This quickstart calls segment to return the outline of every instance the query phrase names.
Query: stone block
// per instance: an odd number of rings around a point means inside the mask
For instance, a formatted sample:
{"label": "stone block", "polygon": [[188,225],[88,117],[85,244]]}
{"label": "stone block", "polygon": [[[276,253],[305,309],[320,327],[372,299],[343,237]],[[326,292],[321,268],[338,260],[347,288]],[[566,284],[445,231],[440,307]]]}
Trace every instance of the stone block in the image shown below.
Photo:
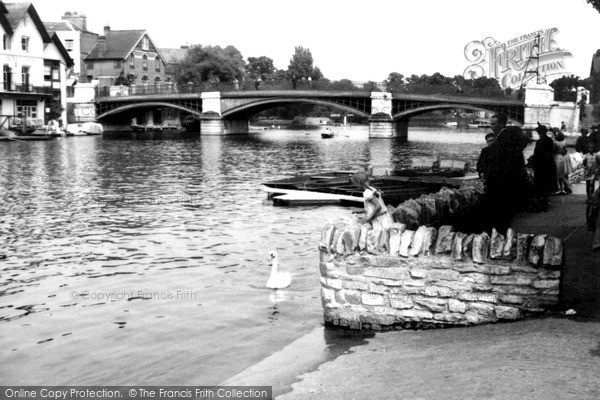
{"label": "stone block", "polygon": [[362,296],[363,292],[356,290],[345,290],[344,292],[344,296],[346,301],[351,304],[360,305],[362,304]]}
{"label": "stone block", "polygon": [[466,322],[466,318],[465,316],[461,314],[445,313],[437,313],[432,316],[434,320],[446,322],[456,324],[454,323]]}
{"label": "stone block", "polygon": [[454,270],[450,269],[437,269],[435,270],[431,270],[429,273],[429,278],[431,281],[444,280],[453,281],[457,281],[459,278],[461,274],[458,272]]}
{"label": "stone block", "polygon": [[468,323],[473,324],[481,324],[495,322],[498,320],[495,316],[485,315],[480,314],[475,311],[467,311],[465,314],[465,318],[466,318]]}
{"label": "stone block", "polygon": [[535,278],[534,276],[516,275],[497,276],[493,275],[494,276],[490,276],[490,283],[497,285],[531,285],[531,284]]}
{"label": "stone block", "polygon": [[367,243],[368,233],[371,228],[371,224],[363,224],[360,229],[359,243],[358,246],[360,251],[365,251],[366,249]]}
{"label": "stone block", "polygon": [[329,252],[331,247],[336,228],[333,222],[327,222],[322,231],[321,236],[321,240],[318,247],[321,251]]}
{"label": "stone block", "polygon": [[547,236],[543,254],[543,264],[556,267],[561,266],[563,262],[563,243],[558,237]]}
{"label": "stone block", "polygon": [[363,304],[367,306],[380,306],[387,305],[388,301],[388,299],[383,295],[380,293],[364,292],[361,294],[362,304]]}
{"label": "stone block", "polygon": [[324,308],[339,308],[340,306],[335,300],[335,292],[333,289],[329,289],[324,287],[321,287],[321,296],[322,304]]}
{"label": "stone block", "polygon": [[407,310],[402,310],[398,313],[406,320],[411,320],[416,321],[428,319],[432,319],[434,314],[429,311],[423,310],[409,309]]}
{"label": "stone block", "polygon": [[531,264],[535,267],[541,266],[543,259],[544,248],[546,237],[548,235],[541,234],[535,235],[531,242],[529,251],[528,260]]}
{"label": "stone block", "polygon": [[359,276],[363,274],[365,267],[361,265],[356,265],[346,264],[346,272],[348,275],[355,276]]}
{"label": "stone block", "polygon": [[345,292],[342,290],[337,290],[335,293],[335,301],[342,306],[346,304],[347,302],[345,298]]}
{"label": "stone block", "polygon": [[504,303],[513,304],[522,304],[525,302],[525,298],[522,296],[504,294],[506,295],[499,295],[499,300]]}
{"label": "stone block", "polygon": [[489,266],[476,264],[470,262],[466,262],[464,263],[456,263],[452,265],[452,269],[462,273],[476,272],[481,273],[489,273]]}
{"label": "stone block", "polygon": [[368,265],[366,266],[379,267],[397,268],[400,266],[404,265],[398,257],[393,257],[386,255],[375,256],[371,255],[366,255],[361,258],[361,263]]}
{"label": "stone block", "polygon": [[394,223],[389,229],[389,252],[391,256],[398,256],[399,254],[401,239],[402,234],[406,229],[406,225],[398,223]]}
{"label": "stone block", "polygon": [[557,279],[543,279],[541,280],[535,280],[532,285],[534,288],[543,289],[558,289],[561,282]]}
{"label": "stone block", "polygon": [[472,253],[473,245],[473,241],[476,235],[474,234],[468,234],[464,239],[462,247],[463,249],[463,259],[468,260],[472,260],[473,256],[473,251]]}
{"label": "stone block", "polygon": [[380,247],[381,237],[382,233],[382,229],[377,228],[369,230],[367,236],[366,251],[371,254],[379,254],[383,251]]}
{"label": "stone block", "polygon": [[527,296],[534,295],[539,293],[539,290],[531,287],[521,286],[507,286],[506,289],[506,294],[512,294],[516,295]]}
{"label": "stone block", "polygon": [[389,301],[392,308],[399,309],[410,309],[414,307],[414,303],[411,297],[407,295],[401,295],[396,297],[397,296],[390,297]]}
{"label": "stone block", "polygon": [[489,247],[490,239],[488,234],[485,232],[475,236],[473,240],[473,252],[472,250],[473,258],[473,262],[481,264],[486,262],[489,254]]}
{"label": "stone block", "polygon": [[423,241],[423,255],[433,255],[435,251],[435,245],[437,241],[437,237],[438,233],[437,229],[433,227],[428,227],[425,233]]}
{"label": "stone block", "polygon": [[529,261],[528,260],[530,244],[533,239],[534,235],[530,234],[523,234],[519,233],[517,236],[517,255],[516,260],[518,265],[527,265]]}
{"label": "stone block", "polygon": [[417,304],[431,311],[436,312],[443,312],[447,310],[447,300],[445,300],[434,298],[418,297],[414,299],[415,304]]}
{"label": "stone block", "polygon": [[428,273],[429,272],[425,269],[410,269],[410,274],[412,278],[414,278],[423,279],[427,277]]}
{"label": "stone block", "polygon": [[448,225],[444,225],[439,228],[436,242],[435,247],[435,254],[446,254],[451,252],[452,248],[452,242],[455,234],[453,226]]}
{"label": "stone block", "polygon": [[489,279],[487,275],[478,273],[463,273],[465,274],[460,274],[460,279],[465,282],[477,283],[484,284],[489,284]]}
{"label": "stone block", "polygon": [[465,303],[459,300],[455,299],[449,299],[448,302],[448,308],[450,312],[465,313],[467,308]]}
{"label": "stone block", "polygon": [[489,274],[498,275],[505,275],[510,274],[511,270],[511,266],[501,265],[490,265],[489,268]]}
{"label": "stone block", "polygon": [[496,306],[495,309],[495,314],[498,319],[512,320],[516,320],[524,318],[523,317],[521,310],[517,308],[513,307],[500,306]]}
{"label": "stone block", "polygon": [[451,254],[451,259],[454,261],[460,261],[464,259],[463,250],[463,246],[465,238],[466,240],[467,235],[461,232],[457,232],[454,236],[452,243]]}
{"label": "stone block", "polygon": [[495,308],[493,305],[489,304],[474,302],[472,302],[468,304],[467,309],[470,311],[476,312],[478,314],[482,316],[493,317],[495,317]]}
{"label": "stone block", "polygon": [[408,257],[411,243],[414,235],[415,231],[411,230],[407,230],[402,233],[401,238],[401,242],[399,251],[399,255],[403,257]]}
{"label": "stone block", "polygon": [[490,244],[490,259],[501,259],[503,256],[503,251],[505,244],[505,239],[503,235],[497,232],[496,228],[492,228],[492,234]]}
{"label": "stone block", "polygon": [[423,247],[426,234],[427,230],[426,226],[422,225],[416,230],[411,242],[410,247],[409,255],[415,257],[420,255],[423,251]]}
{"label": "stone block", "polygon": [[503,259],[508,261],[512,261],[516,259],[517,255],[517,236],[515,232],[512,228],[508,228],[506,233],[505,244],[503,250]]}
{"label": "stone block", "polygon": [[363,272],[363,275],[366,276],[382,278],[394,280],[402,280],[406,278],[408,273],[407,269],[398,267],[394,268],[374,267],[366,267]]}
{"label": "stone block", "polygon": [[370,277],[369,280],[373,283],[379,285],[383,285],[389,287],[390,289],[394,289],[394,288],[403,286],[403,280],[392,279],[380,278]]}
{"label": "stone block", "polygon": [[338,279],[326,278],[322,277],[320,278],[321,282],[321,285],[329,288],[341,290],[342,288],[342,283],[343,281]]}

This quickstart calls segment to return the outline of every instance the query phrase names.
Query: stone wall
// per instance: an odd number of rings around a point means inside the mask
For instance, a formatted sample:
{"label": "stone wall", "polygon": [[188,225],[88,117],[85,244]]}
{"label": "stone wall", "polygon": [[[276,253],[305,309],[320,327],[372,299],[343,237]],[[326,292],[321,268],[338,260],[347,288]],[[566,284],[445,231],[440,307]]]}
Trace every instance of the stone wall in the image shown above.
{"label": "stone wall", "polygon": [[[405,208],[410,209],[405,201],[393,214],[397,222],[385,232],[351,219],[341,219],[327,223],[323,230],[320,245],[321,293],[325,323],[355,329],[381,329],[424,328],[480,324],[519,319],[551,310],[558,303],[561,271],[563,260],[563,246],[560,239],[540,234],[516,233],[510,228],[503,237],[494,230],[491,237],[486,233],[470,234],[455,231],[451,225],[434,226],[422,224],[426,218],[419,214],[397,211]],[[443,189],[430,198],[446,198],[446,202],[437,202],[441,212],[452,213],[452,201],[456,210],[465,208],[465,202],[477,203],[480,192],[472,187],[459,190]],[[435,202],[428,211],[429,218],[435,219]],[[473,198],[469,199],[465,192],[472,192]],[[449,192],[457,194],[453,201]]]}

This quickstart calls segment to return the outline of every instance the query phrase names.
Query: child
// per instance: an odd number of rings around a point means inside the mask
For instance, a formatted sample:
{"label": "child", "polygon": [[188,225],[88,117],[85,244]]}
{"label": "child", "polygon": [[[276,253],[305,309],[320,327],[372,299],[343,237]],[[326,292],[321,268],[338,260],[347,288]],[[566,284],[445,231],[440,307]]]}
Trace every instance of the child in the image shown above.
{"label": "child", "polygon": [[584,167],[584,179],[586,182],[586,192],[588,200],[591,198],[595,190],[595,181],[598,180],[600,173],[600,153],[594,153],[594,143],[589,141],[586,145],[586,151],[584,155],[583,165]]}
{"label": "child", "polygon": [[371,185],[369,178],[365,172],[360,171],[360,172],[355,173],[351,179],[352,182],[358,189],[363,190],[364,205],[365,209],[367,222],[371,222],[374,228],[380,228],[384,230],[388,229],[394,221],[390,215],[379,191]]}

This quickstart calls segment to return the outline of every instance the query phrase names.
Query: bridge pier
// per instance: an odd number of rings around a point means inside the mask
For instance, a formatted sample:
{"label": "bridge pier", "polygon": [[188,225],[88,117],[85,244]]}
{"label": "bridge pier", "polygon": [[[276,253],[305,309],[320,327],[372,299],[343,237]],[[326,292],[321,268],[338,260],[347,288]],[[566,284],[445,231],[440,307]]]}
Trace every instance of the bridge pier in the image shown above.
{"label": "bridge pier", "polygon": [[398,138],[403,141],[408,141],[408,120],[393,121],[390,116],[383,114],[385,115],[372,115],[369,121],[369,138]]}
{"label": "bridge pier", "polygon": [[248,120],[226,120],[219,117],[208,117],[200,116],[200,135],[222,135],[243,134],[247,134],[249,131],[249,127]]}

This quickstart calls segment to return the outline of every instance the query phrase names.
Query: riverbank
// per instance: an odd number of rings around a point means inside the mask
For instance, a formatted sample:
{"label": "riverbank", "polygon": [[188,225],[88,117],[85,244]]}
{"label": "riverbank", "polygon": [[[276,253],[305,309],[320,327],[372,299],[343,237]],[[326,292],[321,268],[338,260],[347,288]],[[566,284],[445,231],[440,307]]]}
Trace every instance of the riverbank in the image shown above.
{"label": "riverbank", "polygon": [[[374,334],[350,341],[353,346],[317,366],[319,358],[323,359],[328,349],[315,344],[319,333],[311,333],[228,381],[229,384],[272,384],[278,399],[363,399],[393,397],[410,398],[527,398],[531,399],[566,398],[598,398],[600,394],[600,280],[599,255],[590,252],[591,234],[585,227],[585,187],[582,183],[573,185],[573,195],[551,197],[549,213],[520,213],[512,223],[516,230],[534,233],[544,232],[562,238],[565,244],[565,262],[562,286],[561,312],[556,315],[516,322],[464,328],[417,331],[397,331]],[[335,336],[337,330],[322,329],[322,336]],[[571,307],[578,313],[568,317],[563,312]],[[303,369],[304,373],[294,376],[291,372]],[[343,338],[333,342],[338,348]]]}

